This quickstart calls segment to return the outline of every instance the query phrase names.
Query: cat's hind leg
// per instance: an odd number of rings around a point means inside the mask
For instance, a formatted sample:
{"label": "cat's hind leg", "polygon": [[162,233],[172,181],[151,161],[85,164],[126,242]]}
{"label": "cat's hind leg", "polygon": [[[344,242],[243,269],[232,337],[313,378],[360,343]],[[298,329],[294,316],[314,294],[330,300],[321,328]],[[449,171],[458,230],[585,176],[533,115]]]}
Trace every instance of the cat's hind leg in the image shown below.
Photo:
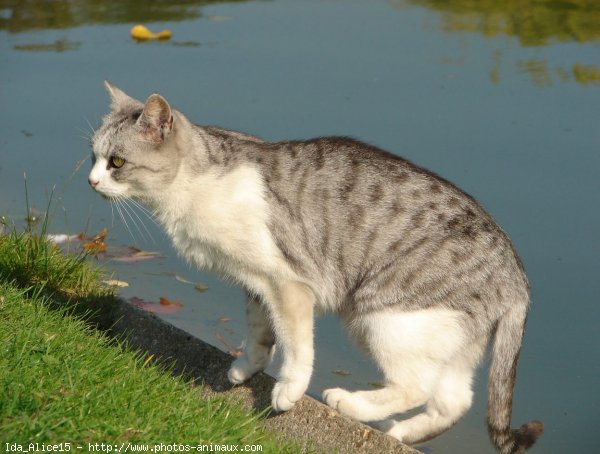
{"label": "cat's hind leg", "polygon": [[266,309],[257,296],[249,295],[247,300],[246,313],[248,331],[243,354],[233,362],[228,374],[229,381],[234,384],[239,384],[247,380],[256,373],[266,368],[271,362],[275,348],[275,342],[272,329]]}
{"label": "cat's hind leg", "polygon": [[352,392],[339,388],[326,389],[323,394],[323,400],[331,407],[348,416],[361,421],[377,421],[388,417],[391,415],[404,412],[424,404],[427,400],[427,396],[420,390],[415,387],[405,386],[394,384],[388,384],[379,390],[359,391]]}
{"label": "cat's hind leg", "polygon": [[471,406],[473,394],[472,389],[472,380],[477,365],[485,350],[486,340],[482,339],[475,342],[470,342],[468,347],[459,352],[450,359],[442,370],[431,397],[428,401],[424,412],[403,421],[398,421],[391,419],[380,422],[374,425],[383,431],[407,444],[413,444],[423,442],[436,436],[453,426],[467,411]]}
{"label": "cat's hind leg", "polygon": [[350,392],[339,388],[326,390],[323,395],[325,402],[332,407],[349,416],[362,421],[377,421],[425,404],[430,400],[447,360],[459,351],[464,342],[459,320],[461,316],[458,312],[442,309],[429,309],[420,311],[402,312],[384,312],[365,315],[348,323],[349,331],[370,354],[375,360],[384,374],[386,386],[380,390]]}

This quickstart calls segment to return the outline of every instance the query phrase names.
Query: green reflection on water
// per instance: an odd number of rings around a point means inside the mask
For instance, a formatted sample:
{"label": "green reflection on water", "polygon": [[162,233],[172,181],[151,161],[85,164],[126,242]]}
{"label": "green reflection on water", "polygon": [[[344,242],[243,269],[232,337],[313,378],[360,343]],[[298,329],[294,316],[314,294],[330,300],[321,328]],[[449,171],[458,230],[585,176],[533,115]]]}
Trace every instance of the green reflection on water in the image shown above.
{"label": "green reflection on water", "polygon": [[450,32],[463,31],[480,33],[486,37],[494,37],[502,35],[517,37],[523,46],[539,46],[548,44],[554,41],[563,42],[586,42],[600,39],[600,2],[596,0],[429,0],[392,0],[393,4],[422,6],[443,12],[441,28]]}
{"label": "green reflection on water", "polygon": [[[600,1],[596,0],[402,0],[390,0],[391,4],[398,7],[417,6],[425,7],[440,13],[440,29],[446,32],[476,32],[487,38],[505,36],[517,38],[523,47],[546,46],[556,43],[574,42],[581,43],[600,41]],[[593,85],[600,86],[600,68],[594,64],[575,64],[565,67],[558,65],[552,67],[546,60],[537,58],[517,61],[515,65],[517,71],[528,75],[532,84],[539,87],[550,87],[557,81],[561,83],[573,81],[581,85]],[[489,73],[490,81],[494,84],[501,83],[501,69],[502,53],[496,50],[493,56],[494,64]]]}
{"label": "green reflection on water", "polygon": [[131,0],[110,2],[99,0],[0,0],[0,30],[6,30],[12,33],[24,32],[39,29],[62,29],[75,27],[88,24],[108,24],[137,22],[178,21],[193,19],[201,16],[201,7],[209,4],[229,2],[239,2],[245,0],[180,0],[170,1],[148,0]]}

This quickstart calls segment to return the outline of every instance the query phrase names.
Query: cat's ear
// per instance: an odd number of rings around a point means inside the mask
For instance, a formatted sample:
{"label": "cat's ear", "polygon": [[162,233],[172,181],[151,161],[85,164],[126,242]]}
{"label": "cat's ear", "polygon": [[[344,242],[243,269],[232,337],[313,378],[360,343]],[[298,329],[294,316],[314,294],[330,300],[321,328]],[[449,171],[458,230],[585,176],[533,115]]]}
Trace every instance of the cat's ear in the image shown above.
{"label": "cat's ear", "polygon": [[117,87],[110,83],[109,81],[105,80],[104,83],[107,90],[111,98],[111,108],[114,110],[119,110],[126,105],[131,105],[131,103],[137,102]]}
{"label": "cat's ear", "polygon": [[144,135],[150,138],[154,141],[159,142],[165,139],[172,130],[173,126],[173,117],[171,109],[167,101],[161,96],[157,94],[152,94],[147,100],[142,113],[138,119],[137,124],[143,127]]}

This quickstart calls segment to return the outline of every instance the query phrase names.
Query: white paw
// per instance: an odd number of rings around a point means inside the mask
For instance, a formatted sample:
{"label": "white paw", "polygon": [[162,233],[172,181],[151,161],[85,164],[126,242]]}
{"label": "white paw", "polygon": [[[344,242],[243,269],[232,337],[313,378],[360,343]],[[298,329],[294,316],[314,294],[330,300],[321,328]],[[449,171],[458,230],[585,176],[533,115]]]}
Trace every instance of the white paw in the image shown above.
{"label": "white paw", "polygon": [[278,412],[287,411],[292,408],[297,401],[303,396],[308,386],[301,381],[293,381],[289,382],[283,381],[278,381],[275,385],[272,394],[272,406],[274,410]]}
{"label": "white paw", "polygon": [[339,388],[332,388],[324,391],[322,396],[325,403],[334,409],[339,411],[339,406],[340,402],[349,397],[351,393],[343,389]]}
{"label": "white paw", "polygon": [[323,395],[323,399],[327,405],[346,415],[358,420],[365,420],[365,415],[370,409],[368,404],[361,398],[346,390],[339,388],[332,388],[324,391]]}
{"label": "white paw", "polygon": [[246,356],[244,355],[234,360],[228,372],[228,378],[231,383],[235,385],[240,384],[244,382],[250,378],[255,372],[248,362]]}

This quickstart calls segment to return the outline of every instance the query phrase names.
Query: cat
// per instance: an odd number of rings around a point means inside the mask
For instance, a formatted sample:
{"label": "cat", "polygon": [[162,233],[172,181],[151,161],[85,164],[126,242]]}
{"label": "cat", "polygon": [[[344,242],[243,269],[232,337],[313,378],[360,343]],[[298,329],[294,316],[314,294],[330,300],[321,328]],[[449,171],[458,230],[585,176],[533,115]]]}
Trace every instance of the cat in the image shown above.
{"label": "cat", "polygon": [[[522,264],[506,234],[473,198],[437,175],[395,155],[347,137],[324,137],[303,141],[267,142],[257,137],[219,127],[194,125],[158,94],[152,94],[145,103],[134,99],[106,81],[112,108],[92,138],[93,156],[89,184],[107,199],[133,199],[146,205],[165,229],[177,252],[193,265],[213,271],[246,289],[248,333],[244,355],[234,360],[227,376],[233,384],[241,384],[270,363],[276,345],[281,349],[283,362],[272,395],[272,408],[277,411],[287,411],[305,394],[313,369],[313,317],[320,312],[337,312],[352,338],[375,360],[386,379],[383,389],[350,392],[340,388],[324,390],[323,399],[331,407],[357,420],[370,422],[404,443],[415,444],[431,438],[452,427],[471,406],[473,374],[493,337],[492,360],[489,376],[487,424],[492,442],[502,454],[520,452],[531,446],[544,430],[542,422],[534,420],[513,431],[510,426],[516,367],[529,305],[529,285]],[[392,417],[422,405],[424,411],[402,421]]]}

